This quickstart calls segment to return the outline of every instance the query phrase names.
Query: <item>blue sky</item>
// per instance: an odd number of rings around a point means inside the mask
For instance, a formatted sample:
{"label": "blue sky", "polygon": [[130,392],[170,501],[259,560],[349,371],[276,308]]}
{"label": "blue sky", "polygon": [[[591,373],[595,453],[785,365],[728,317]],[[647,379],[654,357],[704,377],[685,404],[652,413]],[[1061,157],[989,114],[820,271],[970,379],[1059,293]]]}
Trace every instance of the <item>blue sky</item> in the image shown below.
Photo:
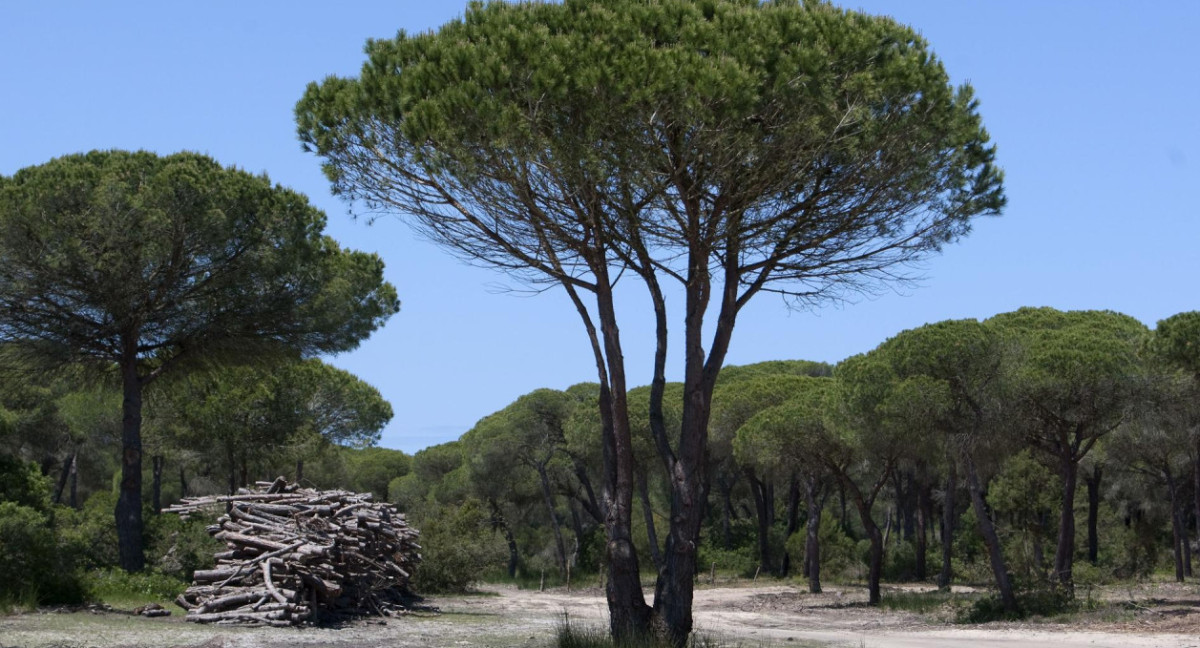
{"label": "blue sky", "polygon": [[[279,2],[0,2],[0,175],[65,154],[99,148],[200,151],[303,192],[329,215],[328,232],[348,247],[379,252],[403,302],[401,312],[357,350],[331,360],[377,386],[397,411],[381,445],[411,451],[456,437],[480,418],[539,386],[559,388],[593,378],[594,367],[577,317],[563,295],[518,296],[497,290],[504,276],[459,263],[390,217],[368,225],[347,215],[347,206],[331,196],[317,159],[300,151],[291,111],[309,80],[358,73],[365,39],[435,28],[464,10],[460,2]],[[1196,206],[1200,187],[1200,82],[1193,32],[1200,23],[1200,3],[1085,1],[987,3],[927,0],[922,2],[856,2],[844,6],[892,16],[924,33],[956,82],[972,82],[1004,168],[1009,204],[1004,216],[978,221],[971,235],[924,265],[921,285],[811,312],[790,312],[774,297],[762,295],[743,312],[728,358],[732,365],[786,357],[834,361],[868,349],[903,329],[949,318],[984,318],[1025,305],[1118,310],[1150,324],[1178,312],[1200,309],[1200,209]],[[644,297],[632,290],[621,301],[625,355],[634,384],[648,380],[653,343]]]}

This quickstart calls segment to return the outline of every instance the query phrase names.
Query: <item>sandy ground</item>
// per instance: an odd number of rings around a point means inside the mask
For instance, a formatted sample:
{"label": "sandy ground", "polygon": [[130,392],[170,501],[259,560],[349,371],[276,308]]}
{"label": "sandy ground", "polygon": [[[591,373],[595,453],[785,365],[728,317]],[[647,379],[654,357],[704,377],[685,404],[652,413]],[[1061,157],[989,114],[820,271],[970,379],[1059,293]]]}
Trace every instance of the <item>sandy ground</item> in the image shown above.
{"label": "sandy ground", "polygon": [[[832,588],[819,596],[788,586],[702,588],[696,592],[695,615],[697,630],[741,648],[764,648],[768,646],[845,646],[869,648],[946,648],[962,646],[1052,648],[1090,647],[1135,648],[1200,648],[1200,586],[1160,585],[1136,591],[1112,589],[1094,593],[1095,598],[1128,603],[1108,606],[1104,612],[1079,615],[1068,622],[1055,621],[991,624],[980,626],[952,625],[935,613],[925,615],[865,608],[861,590]],[[219,648],[302,646],[315,648],[516,647],[549,647],[556,628],[566,619],[576,627],[602,627],[607,609],[599,590],[567,593],[561,590],[536,592],[490,587],[484,594],[427,600],[441,612],[421,612],[382,621],[361,621],[342,628],[288,629],[226,628],[184,623],[179,615],[160,619],[146,619],[114,613],[35,613],[0,617],[0,647],[112,648],[125,646]]]}

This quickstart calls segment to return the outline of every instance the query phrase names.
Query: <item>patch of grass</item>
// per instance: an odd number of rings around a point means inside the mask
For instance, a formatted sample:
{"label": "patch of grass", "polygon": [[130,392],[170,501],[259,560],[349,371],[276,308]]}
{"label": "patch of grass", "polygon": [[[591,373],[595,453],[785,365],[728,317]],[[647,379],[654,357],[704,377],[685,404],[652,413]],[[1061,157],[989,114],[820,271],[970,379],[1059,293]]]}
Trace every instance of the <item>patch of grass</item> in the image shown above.
{"label": "patch of grass", "polygon": [[[554,644],[555,648],[674,648],[670,642],[650,636],[642,636],[619,641],[613,639],[606,628],[590,627],[580,628],[571,624],[568,616],[564,615],[562,621],[558,627]],[[699,633],[693,632],[687,644],[687,648],[762,648],[762,644],[747,644],[740,641],[732,644],[724,643],[713,637]]]}
{"label": "patch of grass", "polygon": [[151,572],[137,573],[131,574],[118,569],[94,570],[86,576],[86,583],[90,598],[119,609],[130,609],[149,603],[157,603],[168,607],[174,605],[174,599],[187,588],[187,583],[167,575]]}
{"label": "patch of grass", "polygon": [[927,614],[947,608],[956,608],[970,602],[973,596],[944,591],[932,590],[921,592],[883,592],[881,599],[881,607],[885,609],[905,611],[921,614]]}

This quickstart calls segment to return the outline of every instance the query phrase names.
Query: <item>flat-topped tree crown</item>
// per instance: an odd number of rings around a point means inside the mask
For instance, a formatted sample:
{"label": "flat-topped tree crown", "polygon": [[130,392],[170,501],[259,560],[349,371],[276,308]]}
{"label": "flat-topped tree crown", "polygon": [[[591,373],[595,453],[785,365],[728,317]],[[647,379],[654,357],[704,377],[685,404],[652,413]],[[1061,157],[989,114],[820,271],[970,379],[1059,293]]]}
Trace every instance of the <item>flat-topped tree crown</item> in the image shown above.
{"label": "flat-topped tree crown", "polygon": [[[1004,205],[1002,177],[969,85],[955,86],[918,32],[887,18],[845,11],[823,2],[568,0],[561,3],[470,3],[464,16],[430,32],[367,42],[367,59],[358,78],[335,78],[311,84],[295,108],[300,139],[321,157],[334,192],[374,213],[396,213],[427,237],[467,261],[502,270],[521,283],[563,286],[584,323],[597,366],[607,508],[610,625],[615,635],[646,634],[653,628],[680,646],[690,633],[696,545],[700,531],[709,406],[740,310],[759,292],[778,292],[793,305],[807,307],[909,278],[909,266],[966,233],[974,216],[997,214]],[[648,418],[657,451],[672,477],[672,528],[653,610],[644,603],[630,522],[634,468],[624,361],[612,289],[621,276],[644,282],[653,303],[656,341]],[[679,436],[668,440],[664,411],[669,312],[664,282],[684,292],[682,410]]]}
{"label": "flat-topped tree crown", "polygon": [[205,155],[185,152],[162,157],[149,152],[97,151],[65,156],[0,179],[0,339],[63,358],[92,359],[121,369],[124,397],[122,485],[117,511],[122,567],[139,571],[143,565],[141,540],[141,416],[143,387],[164,373],[190,361],[248,360],[263,354],[307,355],[350,350],[399,308],[394,288],[382,278],[383,264],[375,255],[343,250],[323,233],[324,217],[303,195],[271,183],[266,177],[224,167]]}

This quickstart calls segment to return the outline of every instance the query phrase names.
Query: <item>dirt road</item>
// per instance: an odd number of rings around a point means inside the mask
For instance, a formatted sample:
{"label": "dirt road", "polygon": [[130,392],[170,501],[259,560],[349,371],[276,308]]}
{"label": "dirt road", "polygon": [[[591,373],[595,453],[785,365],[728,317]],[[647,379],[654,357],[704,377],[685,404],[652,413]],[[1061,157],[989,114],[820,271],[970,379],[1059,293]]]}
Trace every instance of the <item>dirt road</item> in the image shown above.
{"label": "dirt road", "polygon": [[[955,648],[965,646],[1004,648],[1200,648],[1200,589],[1173,591],[1172,605],[1162,611],[1112,618],[1060,623],[989,624],[985,626],[952,626],[912,613],[864,608],[857,590],[834,590],[815,596],[789,586],[700,589],[694,603],[697,630],[745,648],[776,646],[845,646],[871,648]],[[484,595],[429,599],[429,603],[442,609],[440,614],[420,613],[380,622],[361,622],[340,629],[283,629],[221,628],[184,623],[178,615],[165,619],[144,619],[109,613],[34,614],[0,617],[0,646],[77,647],[113,648],[123,646],[220,648],[305,646],[315,648],[550,647],[556,627],[566,619],[574,626],[603,626],[607,608],[598,590],[568,593],[561,591],[534,592],[490,587]]]}

